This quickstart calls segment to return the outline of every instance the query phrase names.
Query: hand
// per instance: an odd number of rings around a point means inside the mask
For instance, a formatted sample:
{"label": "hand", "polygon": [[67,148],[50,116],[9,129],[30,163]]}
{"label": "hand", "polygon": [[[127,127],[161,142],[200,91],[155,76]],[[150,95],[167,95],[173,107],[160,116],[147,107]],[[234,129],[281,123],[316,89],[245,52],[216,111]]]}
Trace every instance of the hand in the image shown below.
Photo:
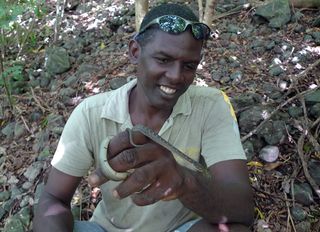
{"label": "hand", "polygon": [[142,146],[135,147],[130,144],[128,133],[127,131],[120,133],[110,141],[108,149],[108,158],[110,166],[116,171],[122,172],[135,169],[129,177],[116,187],[113,193],[115,197],[120,198],[131,196],[134,202],[138,205],[146,205],[154,203],[160,200],[167,200],[176,199],[182,193],[185,179],[185,168],[178,165],[170,151],[169,151],[158,144],[147,138],[138,132],[134,132],[132,136],[135,144],[139,144]]}

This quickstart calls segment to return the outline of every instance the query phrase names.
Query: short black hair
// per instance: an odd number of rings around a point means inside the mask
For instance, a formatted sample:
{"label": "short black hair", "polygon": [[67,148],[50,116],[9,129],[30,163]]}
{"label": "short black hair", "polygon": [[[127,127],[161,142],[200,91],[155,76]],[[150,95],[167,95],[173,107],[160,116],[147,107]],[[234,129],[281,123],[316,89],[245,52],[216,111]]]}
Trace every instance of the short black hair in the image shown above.
{"label": "short black hair", "polygon": [[140,26],[139,33],[135,36],[135,40],[139,43],[141,47],[143,47],[153,38],[154,32],[158,30],[159,29],[158,25],[154,25],[150,26],[147,30],[144,30],[141,34],[140,32],[142,28],[143,28],[150,23],[154,19],[164,15],[174,15],[179,16],[187,20],[195,22],[199,22],[199,19],[195,14],[188,6],[180,4],[168,3],[164,4],[162,4],[155,7],[150,10],[145,16]]}

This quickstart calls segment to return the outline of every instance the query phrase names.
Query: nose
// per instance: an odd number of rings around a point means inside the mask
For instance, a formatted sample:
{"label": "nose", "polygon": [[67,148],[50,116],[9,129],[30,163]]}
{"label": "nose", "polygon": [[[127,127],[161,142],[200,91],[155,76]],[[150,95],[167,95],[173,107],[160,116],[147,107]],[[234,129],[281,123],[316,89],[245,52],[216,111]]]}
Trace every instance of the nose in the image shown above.
{"label": "nose", "polygon": [[166,74],[167,78],[169,78],[172,83],[179,82],[182,77],[182,68],[180,64],[181,63],[175,62],[173,62],[168,68]]}

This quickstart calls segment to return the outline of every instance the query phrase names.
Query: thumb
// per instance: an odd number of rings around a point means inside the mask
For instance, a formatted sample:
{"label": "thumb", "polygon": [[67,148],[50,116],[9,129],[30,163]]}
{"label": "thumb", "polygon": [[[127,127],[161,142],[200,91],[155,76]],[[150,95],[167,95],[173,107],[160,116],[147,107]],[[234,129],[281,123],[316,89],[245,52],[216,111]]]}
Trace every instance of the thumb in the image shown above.
{"label": "thumb", "polygon": [[88,182],[91,187],[97,187],[107,182],[108,181],[110,180],[104,176],[103,173],[100,168],[95,169],[91,174],[90,174],[88,178]]}

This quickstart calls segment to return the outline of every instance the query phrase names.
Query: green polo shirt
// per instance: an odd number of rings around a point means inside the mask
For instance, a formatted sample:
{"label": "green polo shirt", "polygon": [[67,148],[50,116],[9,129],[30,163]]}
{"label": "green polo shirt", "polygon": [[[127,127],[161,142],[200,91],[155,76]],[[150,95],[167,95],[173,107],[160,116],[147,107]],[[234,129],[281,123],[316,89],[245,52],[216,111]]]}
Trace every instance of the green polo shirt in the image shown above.
{"label": "green polo shirt", "polygon": [[[240,140],[239,132],[234,112],[227,96],[221,91],[214,88],[191,86],[179,99],[170,116],[165,122],[159,132],[160,136],[172,144],[187,155],[196,160],[202,155],[208,167],[220,161],[235,159],[246,159]],[[102,141],[107,137],[113,136],[128,128],[132,128],[128,105],[128,99],[130,91],[136,84],[136,79],[118,89],[93,96],[86,99],[76,107],[66,124],[51,164],[59,170],[73,176],[85,176],[93,165],[98,167],[98,155]],[[91,220],[97,222],[109,232],[124,231],[148,232],[153,231],[171,231],[178,226],[194,217],[194,213],[183,206],[179,200],[161,201],[151,205],[141,207],[133,204],[130,197],[120,200],[114,199],[111,192],[120,182],[110,181],[101,186],[102,200],[98,205]],[[184,161],[176,159],[181,165],[185,165]]]}

